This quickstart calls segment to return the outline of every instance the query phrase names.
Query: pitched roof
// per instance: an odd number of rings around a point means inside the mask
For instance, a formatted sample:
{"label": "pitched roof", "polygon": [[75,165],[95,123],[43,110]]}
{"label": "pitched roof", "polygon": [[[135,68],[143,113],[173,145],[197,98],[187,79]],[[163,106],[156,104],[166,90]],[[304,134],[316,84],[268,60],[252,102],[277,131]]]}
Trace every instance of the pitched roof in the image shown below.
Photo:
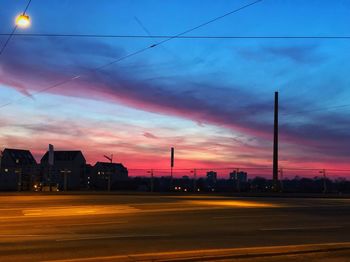
{"label": "pitched roof", "polygon": [[[54,161],[71,161],[75,159],[78,155],[82,155],[84,159],[85,159],[81,151],[79,150],[75,150],[77,151],[54,151]],[[48,160],[48,155],[49,153],[48,150],[42,158],[41,161],[43,162],[47,162]]]}
{"label": "pitched roof", "polygon": [[3,150],[3,155],[8,155],[15,163],[25,165],[30,165],[37,164],[36,161],[33,156],[29,150],[4,148],[6,149]]}
{"label": "pitched roof", "polygon": [[96,168],[98,167],[99,168],[104,168],[111,169],[115,168],[116,169],[121,168],[126,169],[126,168],[123,164],[119,163],[102,162],[95,162],[97,163],[93,166]]}

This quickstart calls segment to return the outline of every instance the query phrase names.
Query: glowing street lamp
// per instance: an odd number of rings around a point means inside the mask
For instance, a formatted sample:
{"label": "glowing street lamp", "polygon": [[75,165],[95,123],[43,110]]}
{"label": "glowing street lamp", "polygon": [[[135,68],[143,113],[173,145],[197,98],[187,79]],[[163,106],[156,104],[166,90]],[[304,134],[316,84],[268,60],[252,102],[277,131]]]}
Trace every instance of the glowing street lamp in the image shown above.
{"label": "glowing street lamp", "polygon": [[30,26],[30,17],[27,15],[23,13],[23,14],[18,15],[15,21],[17,26],[21,28],[26,28]]}

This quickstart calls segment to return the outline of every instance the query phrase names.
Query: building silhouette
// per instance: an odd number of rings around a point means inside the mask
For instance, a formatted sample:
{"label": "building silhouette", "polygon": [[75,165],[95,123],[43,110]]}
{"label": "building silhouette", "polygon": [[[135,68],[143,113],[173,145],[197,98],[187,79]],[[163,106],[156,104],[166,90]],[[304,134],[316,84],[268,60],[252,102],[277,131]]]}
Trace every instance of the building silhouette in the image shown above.
{"label": "building silhouette", "polygon": [[39,171],[39,167],[36,161],[33,156],[29,150],[5,148],[1,154],[0,169],[0,190],[16,190],[20,191],[25,190],[30,190],[34,181],[38,175]]}
{"label": "building silhouette", "polygon": [[115,189],[120,188],[124,181],[128,180],[128,170],[123,164],[119,163],[102,162],[98,162],[93,166],[92,170],[87,178],[88,180],[89,188],[97,190]]}
{"label": "building silhouette", "polygon": [[67,190],[78,190],[85,187],[87,178],[85,174],[86,159],[81,151],[54,151],[54,163],[52,167],[49,164],[48,160],[49,152],[45,153],[41,160],[41,181],[44,186],[52,186],[56,187],[60,190],[63,190],[65,187],[65,178]]}
{"label": "building silhouette", "polygon": [[229,174],[229,179],[235,181],[242,183],[246,183],[248,178],[247,173],[248,172],[240,171],[235,171],[237,170],[233,171]]}

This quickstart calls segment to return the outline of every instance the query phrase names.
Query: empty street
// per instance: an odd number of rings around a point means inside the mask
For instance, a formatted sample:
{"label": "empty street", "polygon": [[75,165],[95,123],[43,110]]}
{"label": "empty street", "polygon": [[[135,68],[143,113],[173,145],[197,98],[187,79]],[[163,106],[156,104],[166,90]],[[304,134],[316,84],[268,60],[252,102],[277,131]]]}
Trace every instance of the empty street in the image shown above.
{"label": "empty street", "polygon": [[[336,252],[349,254],[347,243],[350,239],[350,199],[300,198],[245,198],[203,195],[96,194],[95,193],[54,195],[44,194],[0,194],[0,261],[84,261],[87,257],[92,261],[121,261],[124,255],[153,254],[177,255],[187,251],[210,252],[232,249],[237,253],[242,248],[268,248],[278,246],[289,246],[298,245],[298,250],[312,244],[331,244],[336,247],[346,247]],[[265,260],[255,261],[279,261],[274,256]],[[255,249],[248,249],[244,253],[257,253]],[[321,255],[317,253],[311,256],[317,257]],[[327,252],[328,257],[333,252]]]}

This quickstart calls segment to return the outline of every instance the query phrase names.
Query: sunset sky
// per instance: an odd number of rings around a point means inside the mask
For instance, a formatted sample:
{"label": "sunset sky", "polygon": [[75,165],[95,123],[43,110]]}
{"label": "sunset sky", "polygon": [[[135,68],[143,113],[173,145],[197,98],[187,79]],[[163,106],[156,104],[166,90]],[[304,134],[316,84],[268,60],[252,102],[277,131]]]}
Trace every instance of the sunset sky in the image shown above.
{"label": "sunset sky", "polygon": [[[91,70],[165,39],[131,38],[94,38],[13,36],[0,59],[0,147],[31,149],[38,161],[51,143],[58,150],[78,149],[83,151],[89,163],[103,160],[103,154],[114,154],[116,162],[121,162],[130,168],[169,168],[170,147],[175,146],[176,168],[250,166],[272,166],[273,106],[274,91],[280,91],[280,165],[290,167],[350,169],[350,39],[175,39],[97,71]],[[16,33],[146,35],[175,35],[252,2],[247,0],[171,0],[120,1],[110,0],[32,0],[27,12],[33,22],[29,29],[18,29]],[[350,0],[287,0],[283,1],[263,0],[263,1],[192,32],[188,36],[350,36]],[[25,9],[27,0],[0,0],[0,33],[9,33],[13,30],[15,17]],[[45,91],[41,90],[77,76],[81,77]],[[5,42],[8,36],[0,36],[0,47]]]}

